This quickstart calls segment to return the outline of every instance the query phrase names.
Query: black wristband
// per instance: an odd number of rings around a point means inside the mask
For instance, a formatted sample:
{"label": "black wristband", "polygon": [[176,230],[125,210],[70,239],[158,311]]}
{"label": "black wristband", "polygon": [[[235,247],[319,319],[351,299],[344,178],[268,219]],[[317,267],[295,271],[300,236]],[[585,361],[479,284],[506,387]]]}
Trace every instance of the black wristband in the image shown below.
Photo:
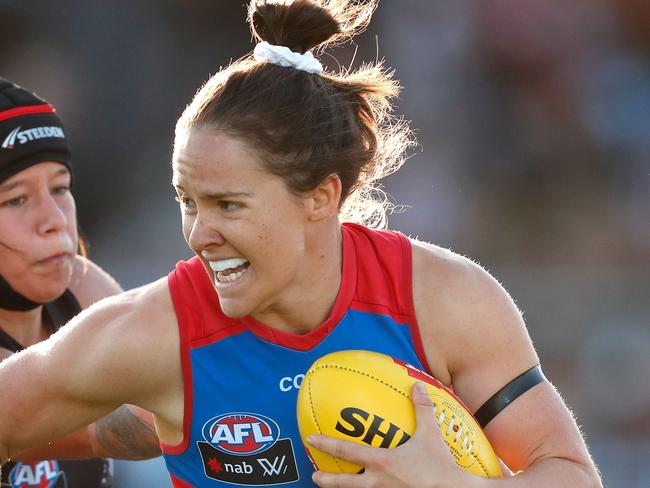
{"label": "black wristband", "polygon": [[474,415],[481,427],[483,428],[498,414],[518,397],[536,385],[546,380],[540,366],[537,365],[518,376],[507,384],[491,397],[478,409]]}

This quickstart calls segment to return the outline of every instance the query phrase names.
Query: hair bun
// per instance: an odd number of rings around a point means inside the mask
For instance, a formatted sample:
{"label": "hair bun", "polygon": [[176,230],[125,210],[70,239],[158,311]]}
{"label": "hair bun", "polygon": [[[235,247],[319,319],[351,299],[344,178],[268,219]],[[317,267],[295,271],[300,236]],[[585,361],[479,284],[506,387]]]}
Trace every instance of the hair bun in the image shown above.
{"label": "hair bun", "polygon": [[249,7],[249,22],[254,36],[259,40],[274,45],[285,46],[293,51],[302,53],[350,37],[363,30],[368,24],[379,0],[371,0],[361,3],[357,0],[286,0],[282,1],[262,0],[252,0]]}

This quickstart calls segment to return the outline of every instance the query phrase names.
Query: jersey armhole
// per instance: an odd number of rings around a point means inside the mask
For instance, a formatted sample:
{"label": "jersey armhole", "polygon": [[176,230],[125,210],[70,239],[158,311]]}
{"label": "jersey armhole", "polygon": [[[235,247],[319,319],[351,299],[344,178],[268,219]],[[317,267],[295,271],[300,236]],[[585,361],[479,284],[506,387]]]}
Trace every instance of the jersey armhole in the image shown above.
{"label": "jersey armhole", "polygon": [[194,318],[190,312],[182,306],[183,301],[182,292],[182,287],[179,282],[178,267],[168,275],[168,286],[175,312],[175,318],[178,327],[180,342],[180,353],[183,381],[183,395],[184,399],[183,418],[183,433],[181,441],[175,445],[171,445],[160,442],[161,449],[164,454],[175,455],[179,455],[185,452],[189,445],[192,416],[193,396],[191,363],[190,358],[190,345],[192,341],[192,328],[187,326],[193,322]]}
{"label": "jersey armhole", "polygon": [[433,376],[427,360],[420,332],[420,328],[417,319],[414,302],[413,293],[413,247],[409,238],[403,234],[398,233],[401,245],[403,282],[405,287],[404,294],[405,305],[407,314],[411,317],[409,324],[411,334],[416,354],[427,373]]}

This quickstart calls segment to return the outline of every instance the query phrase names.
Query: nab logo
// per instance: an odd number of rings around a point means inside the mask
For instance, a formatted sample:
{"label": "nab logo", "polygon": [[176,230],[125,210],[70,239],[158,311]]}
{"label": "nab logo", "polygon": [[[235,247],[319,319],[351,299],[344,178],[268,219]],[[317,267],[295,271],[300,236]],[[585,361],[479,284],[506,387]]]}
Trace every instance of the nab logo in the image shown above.
{"label": "nab logo", "polygon": [[367,445],[384,448],[395,447],[402,445],[410,438],[410,435],[398,426],[388,421],[377,415],[371,414],[359,408],[353,407],[346,407],[340,411],[340,418],[335,427],[337,431],[349,437],[358,438]]}
{"label": "nab logo", "polygon": [[62,475],[57,461],[38,461],[22,463],[16,463],[9,475],[9,486],[12,488],[53,488]]}
{"label": "nab logo", "polygon": [[209,419],[203,426],[202,433],[205,440],[220,451],[230,454],[241,455],[249,455],[267,450],[278,440],[280,433],[279,425],[270,418],[258,414],[242,413],[230,413]]}
{"label": "nab logo", "polygon": [[300,480],[293,448],[290,438],[280,439],[280,427],[273,419],[259,414],[238,412],[220,415],[209,420],[203,425],[202,434],[205,441],[197,441],[197,445],[203,464],[205,477],[230,484],[251,486],[274,485],[293,482]]}

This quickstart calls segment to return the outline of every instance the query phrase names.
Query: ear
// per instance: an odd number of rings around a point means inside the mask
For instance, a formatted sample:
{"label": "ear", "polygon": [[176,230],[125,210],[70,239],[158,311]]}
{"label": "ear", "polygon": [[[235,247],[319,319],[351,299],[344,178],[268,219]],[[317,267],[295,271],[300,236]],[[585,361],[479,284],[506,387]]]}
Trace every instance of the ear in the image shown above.
{"label": "ear", "polygon": [[338,214],[341,197],[342,185],[340,178],[337,174],[332,174],[327,177],[312,191],[310,196],[311,204],[309,219],[311,221],[318,221]]}

